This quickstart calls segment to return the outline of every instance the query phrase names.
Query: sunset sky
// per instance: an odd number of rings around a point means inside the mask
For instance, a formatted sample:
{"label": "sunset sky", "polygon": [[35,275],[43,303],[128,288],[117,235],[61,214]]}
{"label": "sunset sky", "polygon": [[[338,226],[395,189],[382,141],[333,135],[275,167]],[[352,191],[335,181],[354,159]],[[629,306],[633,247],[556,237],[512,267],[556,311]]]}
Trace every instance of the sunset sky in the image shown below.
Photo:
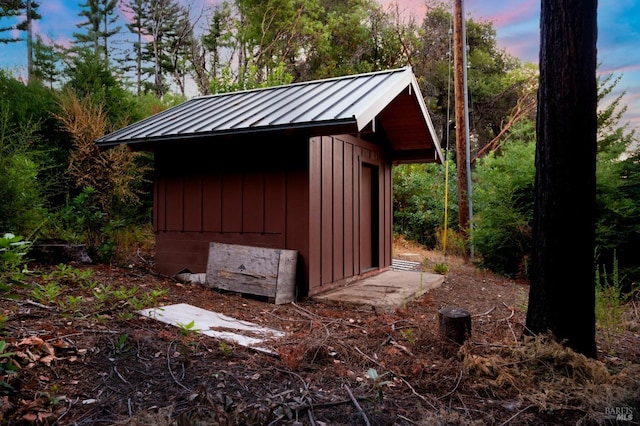
{"label": "sunset sky", "polygon": [[[623,76],[616,94],[626,91],[623,103],[629,106],[624,118],[634,128],[640,130],[640,3],[636,0],[600,0],[598,8],[598,45],[599,75]],[[479,21],[491,21],[496,29],[499,46],[524,62],[537,63],[539,44],[539,24],[540,0],[465,0],[464,5],[466,14]],[[81,19],[78,15],[78,5],[85,0],[41,0],[40,12],[43,18],[36,23],[36,32],[47,38],[67,44]],[[0,67],[8,69],[17,74],[23,74],[26,67],[25,50],[23,42],[13,45],[0,45]],[[425,11],[425,0],[378,0],[385,7],[396,2],[403,14],[414,18],[416,22],[420,23]],[[195,13],[204,10],[208,10],[220,0],[183,0]],[[201,24],[206,24],[204,17]]]}

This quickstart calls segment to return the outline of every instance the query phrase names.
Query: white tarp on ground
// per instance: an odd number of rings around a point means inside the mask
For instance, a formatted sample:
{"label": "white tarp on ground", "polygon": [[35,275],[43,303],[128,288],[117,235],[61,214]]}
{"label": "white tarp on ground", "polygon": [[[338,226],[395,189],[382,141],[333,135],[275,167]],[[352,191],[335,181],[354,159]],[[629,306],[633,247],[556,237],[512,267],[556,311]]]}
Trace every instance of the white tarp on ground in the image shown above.
{"label": "white tarp on ground", "polygon": [[191,331],[203,334],[232,343],[241,345],[265,353],[274,354],[274,350],[268,344],[273,340],[284,336],[284,332],[264,327],[245,321],[240,320],[184,303],[154,308],[138,311],[141,315]]}

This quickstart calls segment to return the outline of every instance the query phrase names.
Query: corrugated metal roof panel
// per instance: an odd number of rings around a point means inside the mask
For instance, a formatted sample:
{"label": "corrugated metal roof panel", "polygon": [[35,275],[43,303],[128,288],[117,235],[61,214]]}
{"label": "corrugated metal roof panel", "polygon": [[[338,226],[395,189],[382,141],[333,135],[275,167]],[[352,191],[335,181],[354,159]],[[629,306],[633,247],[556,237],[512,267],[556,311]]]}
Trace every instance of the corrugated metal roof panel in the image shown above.
{"label": "corrugated metal roof panel", "polygon": [[207,96],[195,98],[98,139],[96,143],[104,147],[124,143],[134,144],[139,142],[152,143],[168,140],[277,129],[331,126],[338,124],[352,126],[350,132],[359,132],[380,114],[391,102],[408,88],[410,93],[416,93],[412,108],[423,117],[413,124],[422,130],[419,134],[426,135],[423,144],[432,145],[439,152],[440,148],[413,73],[410,68],[397,69],[253,90]]}

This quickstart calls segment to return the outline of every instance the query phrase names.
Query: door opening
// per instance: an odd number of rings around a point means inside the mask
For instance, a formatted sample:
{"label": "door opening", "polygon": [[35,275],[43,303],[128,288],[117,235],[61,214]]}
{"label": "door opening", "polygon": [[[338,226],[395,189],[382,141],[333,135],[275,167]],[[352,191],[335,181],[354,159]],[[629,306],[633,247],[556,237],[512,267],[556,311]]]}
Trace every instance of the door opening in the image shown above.
{"label": "door opening", "polygon": [[379,200],[378,167],[370,164],[362,163],[361,172],[360,203],[360,265],[361,273],[379,266]]}

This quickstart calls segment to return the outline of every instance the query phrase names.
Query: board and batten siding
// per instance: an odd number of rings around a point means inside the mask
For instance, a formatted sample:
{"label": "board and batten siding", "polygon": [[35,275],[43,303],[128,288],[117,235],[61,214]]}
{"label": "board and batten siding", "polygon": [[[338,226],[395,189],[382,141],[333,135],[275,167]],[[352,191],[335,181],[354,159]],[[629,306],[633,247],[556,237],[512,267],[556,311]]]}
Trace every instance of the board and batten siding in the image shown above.
{"label": "board and batten siding", "polygon": [[[384,153],[381,147],[348,135],[314,137],[310,139],[309,148],[309,294],[313,295],[362,276],[370,269],[379,269],[387,267],[391,264],[391,225],[392,215],[391,184],[391,166],[384,158]],[[374,181],[370,186],[377,191],[373,196],[376,202],[371,215],[377,223],[371,240],[375,245],[374,249],[375,257],[370,265],[362,265],[361,242],[363,238],[361,227],[363,200],[361,192],[362,167],[371,167]]]}
{"label": "board and batten siding", "polygon": [[186,267],[195,273],[206,272],[209,244],[213,242],[299,250],[307,246],[308,213],[305,202],[308,190],[307,181],[306,161],[293,162],[283,167],[281,155],[265,152],[258,161],[241,161],[229,162],[230,158],[242,159],[242,149],[237,149],[234,156],[212,158],[196,151],[188,160],[176,158],[174,153],[168,154],[156,152],[156,175],[154,183],[154,228],[156,235],[156,261],[160,274],[173,275]]}

